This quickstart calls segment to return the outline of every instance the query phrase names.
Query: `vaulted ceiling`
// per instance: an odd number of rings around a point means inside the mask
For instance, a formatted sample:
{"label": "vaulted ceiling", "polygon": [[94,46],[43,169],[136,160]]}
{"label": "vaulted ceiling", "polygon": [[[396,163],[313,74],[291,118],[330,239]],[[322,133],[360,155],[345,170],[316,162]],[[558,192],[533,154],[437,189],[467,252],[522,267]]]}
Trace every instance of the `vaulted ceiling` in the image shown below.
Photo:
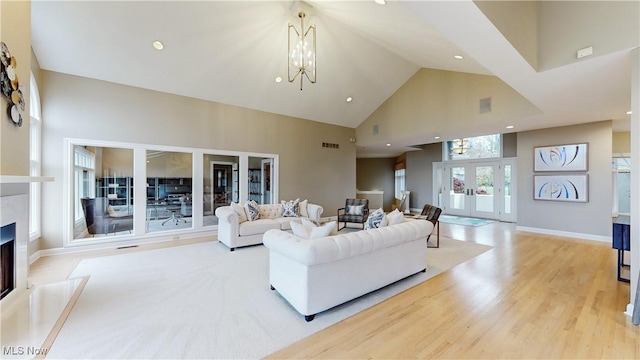
{"label": "vaulted ceiling", "polygon": [[[541,110],[538,119],[513,119],[516,131],[566,124],[612,119],[624,127],[630,103],[631,68],[628,49],[638,46],[638,2],[570,2],[565,6],[536,2],[411,1],[388,1],[386,5],[378,5],[372,0],[355,1],[32,1],[32,46],[42,69],[128,85],[316,121],[356,128],[422,68],[496,76]],[[317,84],[287,83],[287,23],[299,24],[297,14],[301,9],[307,14],[306,23],[317,26]],[[592,45],[594,55],[577,60],[576,50]],[[161,40],[165,48],[160,52],[151,46],[154,40]],[[399,147],[417,145],[413,143],[396,143]],[[279,76],[286,79],[278,84],[274,79]],[[504,132],[504,129],[486,129],[490,132]]]}

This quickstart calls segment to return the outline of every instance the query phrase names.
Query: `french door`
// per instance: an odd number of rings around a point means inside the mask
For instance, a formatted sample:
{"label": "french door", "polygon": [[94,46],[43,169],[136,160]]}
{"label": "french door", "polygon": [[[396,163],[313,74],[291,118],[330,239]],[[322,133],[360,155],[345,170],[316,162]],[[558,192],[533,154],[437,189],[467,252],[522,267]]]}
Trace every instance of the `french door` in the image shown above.
{"label": "french door", "polygon": [[515,221],[514,205],[515,199],[512,178],[515,174],[515,160],[504,159],[493,161],[485,161],[440,163],[434,164],[434,189],[437,189],[436,198],[439,206],[443,209],[443,213],[453,215],[477,217],[507,221]]}

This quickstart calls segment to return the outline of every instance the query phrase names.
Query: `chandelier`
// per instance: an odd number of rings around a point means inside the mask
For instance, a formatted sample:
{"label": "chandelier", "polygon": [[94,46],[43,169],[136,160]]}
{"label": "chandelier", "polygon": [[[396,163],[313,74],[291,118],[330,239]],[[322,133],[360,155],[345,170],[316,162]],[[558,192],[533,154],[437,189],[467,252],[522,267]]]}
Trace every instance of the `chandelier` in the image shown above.
{"label": "chandelier", "polygon": [[468,139],[455,139],[451,141],[451,151],[456,154],[461,155],[467,152],[469,149],[468,143],[469,143]]}
{"label": "chandelier", "polygon": [[303,87],[303,77],[306,77],[310,83],[316,83],[316,28],[314,24],[305,30],[304,25],[305,12],[299,12],[298,16],[300,19],[300,31],[292,24],[288,24],[288,81],[292,82],[298,77],[300,77],[300,91]]}

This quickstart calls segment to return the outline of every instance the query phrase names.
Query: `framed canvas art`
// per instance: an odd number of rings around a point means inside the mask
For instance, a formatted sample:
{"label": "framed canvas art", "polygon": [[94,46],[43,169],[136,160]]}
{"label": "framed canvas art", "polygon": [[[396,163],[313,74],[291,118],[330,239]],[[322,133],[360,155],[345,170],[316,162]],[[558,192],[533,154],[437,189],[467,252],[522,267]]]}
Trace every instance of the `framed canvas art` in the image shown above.
{"label": "framed canvas art", "polygon": [[540,200],[562,201],[573,202],[588,202],[588,177],[585,173],[580,175],[538,175],[534,176],[534,200]]}
{"label": "framed canvas art", "polygon": [[580,144],[572,144],[551,146],[537,147],[534,148],[534,171],[538,172],[545,171],[588,171],[588,143],[582,143]]}

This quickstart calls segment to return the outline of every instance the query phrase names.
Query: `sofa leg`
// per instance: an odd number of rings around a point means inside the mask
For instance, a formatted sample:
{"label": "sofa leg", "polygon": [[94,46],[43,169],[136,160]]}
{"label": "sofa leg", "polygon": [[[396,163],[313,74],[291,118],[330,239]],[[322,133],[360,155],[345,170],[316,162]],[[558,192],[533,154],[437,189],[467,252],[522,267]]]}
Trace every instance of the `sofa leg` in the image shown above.
{"label": "sofa leg", "polygon": [[270,289],[273,290],[274,290],[276,289],[272,286],[274,285],[270,285]]}
{"label": "sofa leg", "polygon": [[420,271],[424,273],[425,273],[427,269],[426,268],[422,270]]}
{"label": "sofa leg", "polygon": [[236,248],[230,248],[230,250],[232,253],[235,249]]}
{"label": "sofa leg", "polygon": [[312,321],[314,319],[315,315],[315,314],[313,315],[305,315],[305,321],[308,322]]}

